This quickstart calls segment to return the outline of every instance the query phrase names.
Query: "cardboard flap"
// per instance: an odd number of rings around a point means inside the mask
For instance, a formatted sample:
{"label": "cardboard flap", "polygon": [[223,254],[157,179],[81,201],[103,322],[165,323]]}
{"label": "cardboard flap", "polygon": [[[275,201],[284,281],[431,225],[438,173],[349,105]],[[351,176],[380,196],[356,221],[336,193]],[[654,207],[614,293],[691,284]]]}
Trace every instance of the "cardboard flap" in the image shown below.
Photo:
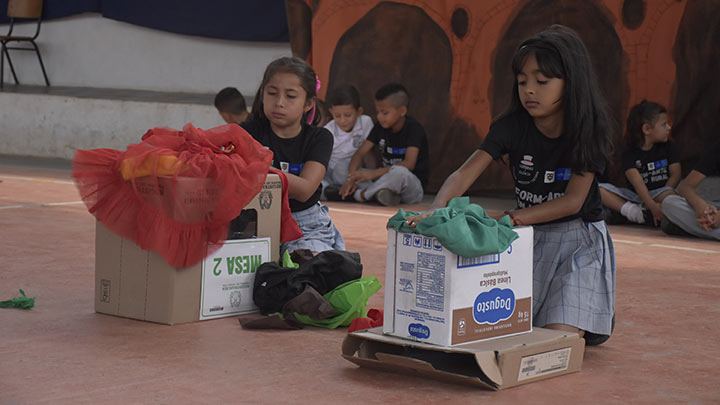
{"label": "cardboard flap", "polygon": [[407,357],[385,353],[376,353],[376,358],[380,361],[384,363],[393,364],[403,368],[406,368],[415,370],[428,372],[429,371],[436,371],[434,367],[429,363],[425,361]]}
{"label": "cardboard flap", "polygon": [[496,356],[494,351],[475,352],[475,358],[478,365],[483,372],[487,377],[489,379],[498,386],[503,386],[503,380],[501,370],[497,362]]}
{"label": "cardboard flap", "polygon": [[420,349],[405,345],[397,345],[398,339],[369,332],[355,332],[346,336],[342,348],[344,358],[360,366],[414,375],[421,375],[449,382],[475,385],[490,389],[497,390],[499,386],[485,376],[472,354],[451,350],[445,351],[435,347]]}

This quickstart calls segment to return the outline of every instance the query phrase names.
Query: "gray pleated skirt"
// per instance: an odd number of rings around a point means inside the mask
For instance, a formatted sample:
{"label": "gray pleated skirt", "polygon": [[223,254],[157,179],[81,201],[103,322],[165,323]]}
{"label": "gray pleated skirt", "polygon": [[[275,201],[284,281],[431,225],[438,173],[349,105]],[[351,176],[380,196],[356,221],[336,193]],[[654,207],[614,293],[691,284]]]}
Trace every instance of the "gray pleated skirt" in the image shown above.
{"label": "gray pleated skirt", "polygon": [[615,294],[616,268],[613,244],[604,221],[586,223],[579,219],[564,222],[534,226],[533,316],[533,325],[540,327],[556,323],[570,325],[596,334],[611,335],[611,323],[615,308]]}

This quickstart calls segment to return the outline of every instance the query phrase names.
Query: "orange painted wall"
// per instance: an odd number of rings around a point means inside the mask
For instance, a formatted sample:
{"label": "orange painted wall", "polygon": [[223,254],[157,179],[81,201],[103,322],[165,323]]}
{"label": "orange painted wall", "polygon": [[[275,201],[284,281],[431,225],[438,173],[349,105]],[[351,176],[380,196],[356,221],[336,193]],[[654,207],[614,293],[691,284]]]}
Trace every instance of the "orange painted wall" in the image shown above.
{"label": "orange painted wall", "polygon": [[[527,1],[499,0],[466,1],[460,0],[401,0],[390,2],[371,0],[287,0],[293,52],[309,59],[324,84],[320,97],[331,87],[346,81],[359,88],[364,108],[373,114],[373,94],[379,85],[396,80],[406,85],[411,93],[411,113],[427,127],[431,147],[432,173],[429,189],[434,192],[443,181],[482,141],[494,115],[503,108],[510,95],[498,93],[511,85],[510,66],[498,69],[493,65],[501,58],[506,58],[525,37],[553,23],[561,23],[577,30],[586,42],[597,70],[603,73],[601,85],[610,95],[608,99],[615,114],[618,130],[614,137],[618,156],[623,147],[622,135],[626,113],[632,105],[644,99],[655,101],[668,107],[672,118],[675,105],[681,98],[676,92],[701,91],[699,89],[676,88],[676,39],[687,9],[711,22],[720,22],[720,2],[709,0],[531,0]],[[402,81],[415,71],[414,62],[432,72],[432,65],[447,65],[450,60],[447,103],[442,96],[439,100],[449,105],[438,105],[434,95],[422,94],[435,77],[409,83]],[[433,49],[423,49],[424,44],[404,35],[414,27],[397,30],[405,21],[420,22],[427,27],[413,32],[418,41],[429,31],[437,32],[433,44],[447,44],[449,57],[433,60]],[[508,170],[498,163],[479,179],[472,189],[512,189],[512,182]],[[687,167],[693,163],[702,148],[698,145],[715,135],[708,134],[679,134],[674,131]],[[453,15],[467,14],[467,25],[461,37],[453,27]],[[692,19],[684,22],[684,29],[696,37],[704,34],[701,28]],[[409,56],[398,66],[382,66],[383,60],[393,59],[399,51]],[[363,60],[348,60],[347,54],[373,55],[373,48],[381,55],[368,63]],[[617,165],[612,163],[610,176],[615,183],[624,181]],[[718,49],[708,48],[710,60],[717,60]],[[605,31],[592,28],[599,19]],[[414,48],[423,59],[412,59]],[[719,96],[710,101],[720,108]],[[693,115],[692,109],[685,106],[685,114]],[[333,76],[332,69],[345,74]],[[368,41],[363,41],[363,32],[367,32]],[[717,36],[717,29],[707,35]]]}

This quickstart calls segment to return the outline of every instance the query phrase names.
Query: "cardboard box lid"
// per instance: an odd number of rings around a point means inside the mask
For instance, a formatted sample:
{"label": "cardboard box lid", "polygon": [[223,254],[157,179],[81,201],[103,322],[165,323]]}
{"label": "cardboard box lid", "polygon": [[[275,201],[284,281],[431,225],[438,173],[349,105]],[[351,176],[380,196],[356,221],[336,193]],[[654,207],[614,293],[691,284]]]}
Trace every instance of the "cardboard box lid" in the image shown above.
{"label": "cardboard box lid", "polygon": [[[342,346],[343,357],[357,365],[378,369],[420,375],[449,382],[468,384],[496,390],[552,377],[577,371],[581,368],[584,346],[584,340],[577,334],[535,327],[532,333],[489,340],[448,347],[427,344],[382,334],[382,327],[369,330],[356,332],[347,335]],[[573,350],[567,369],[557,373],[552,373],[519,381],[517,374],[522,357],[553,350],[562,347],[568,347]]]}

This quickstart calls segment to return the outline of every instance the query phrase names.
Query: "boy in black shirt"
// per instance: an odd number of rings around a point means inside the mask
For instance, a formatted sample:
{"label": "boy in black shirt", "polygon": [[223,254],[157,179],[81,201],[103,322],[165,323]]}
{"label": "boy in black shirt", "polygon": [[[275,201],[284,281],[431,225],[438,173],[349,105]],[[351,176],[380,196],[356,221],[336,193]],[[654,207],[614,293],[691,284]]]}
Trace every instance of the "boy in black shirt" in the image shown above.
{"label": "boy in black shirt", "polygon": [[[380,88],[375,95],[375,104],[378,122],[350,161],[348,177],[340,192],[342,199],[353,199],[357,201],[366,201],[373,198],[383,205],[390,206],[405,203],[411,204],[420,202],[423,197],[423,188],[427,183],[429,176],[429,163],[428,144],[424,129],[420,123],[408,115],[409,96],[403,85],[391,83]],[[381,149],[383,167],[370,170],[358,170],[365,155],[377,145]]]}

